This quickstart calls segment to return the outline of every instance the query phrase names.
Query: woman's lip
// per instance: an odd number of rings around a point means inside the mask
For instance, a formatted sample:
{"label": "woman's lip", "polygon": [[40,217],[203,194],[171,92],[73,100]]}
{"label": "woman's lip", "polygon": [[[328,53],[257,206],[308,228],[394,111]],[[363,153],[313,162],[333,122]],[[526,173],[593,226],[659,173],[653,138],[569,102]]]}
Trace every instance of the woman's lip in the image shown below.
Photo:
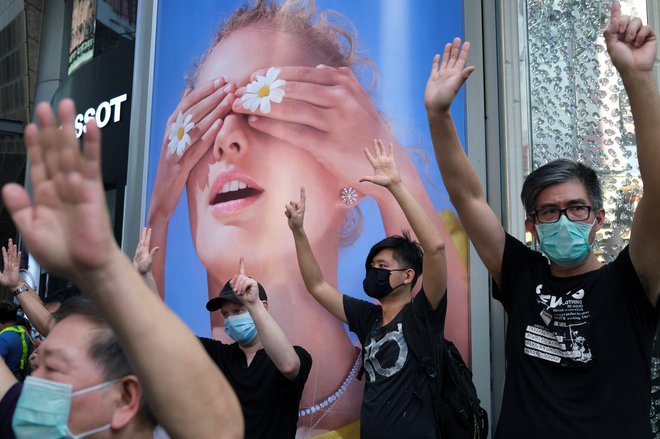
{"label": "woman's lip", "polygon": [[[209,203],[212,213],[216,216],[222,216],[236,212],[241,210],[257,201],[263,190],[255,181],[243,173],[231,172],[226,172],[217,177],[213,184],[209,197]],[[231,199],[232,192],[237,192],[238,198]],[[229,198],[218,202],[218,198]]]}
{"label": "woman's lip", "polygon": [[225,185],[235,182],[243,183],[246,186],[254,189],[260,192],[264,191],[253,179],[242,173],[234,172],[224,172],[218,176],[212,184],[209,196],[209,204],[212,205],[215,198],[222,190]]}

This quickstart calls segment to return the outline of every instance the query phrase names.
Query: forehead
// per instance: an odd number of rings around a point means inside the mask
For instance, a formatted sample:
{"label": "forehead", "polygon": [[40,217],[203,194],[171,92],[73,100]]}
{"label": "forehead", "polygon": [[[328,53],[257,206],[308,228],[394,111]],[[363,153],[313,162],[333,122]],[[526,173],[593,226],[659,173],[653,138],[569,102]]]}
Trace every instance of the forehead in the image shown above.
{"label": "forehead", "polygon": [[322,62],[317,56],[313,55],[314,51],[299,37],[279,31],[253,27],[247,27],[233,32],[215,47],[199,70],[197,82],[201,84],[207,83],[222,75],[227,81],[233,81],[240,85],[246,84],[254,71],[275,66],[314,66]]}
{"label": "forehead", "polygon": [[[86,318],[79,316],[70,316],[57,323],[39,348],[40,357],[44,359],[51,358],[58,361],[60,372],[69,373],[74,375],[97,375],[101,373],[97,365],[89,355],[89,349],[92,340],[100,335],[99,328]],[[84,376],[77,376],[74,381],[79,378],[84,380]]]}
{"label": "forehead", "polygon": [[570,180],[565,182],[549,186],[540,192],[536,199],[536,209],[546,206],[556,206],[560,207],[575,204],[591,204],[587,191],[583,183],[577,180]]}
{"label": "forehead", "polygon": [[375,254],[372,260],[371,263],[383,262],[387,263],[391,263],[395,262],[393,250],[388,248],[389,249],[384,249]]}

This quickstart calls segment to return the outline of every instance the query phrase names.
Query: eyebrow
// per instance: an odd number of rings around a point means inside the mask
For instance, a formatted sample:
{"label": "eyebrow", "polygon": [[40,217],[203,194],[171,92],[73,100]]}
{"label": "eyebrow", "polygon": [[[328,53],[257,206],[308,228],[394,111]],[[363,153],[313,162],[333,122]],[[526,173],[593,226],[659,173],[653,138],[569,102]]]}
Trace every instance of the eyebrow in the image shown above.
{"label": "eyebrow", "polygon": [[[581,198],[570,200],[564,204],[567,206],[584,205],[588,205],[587,201]],[[536,210],[539,210],[547,208],[557,208],[559,207],[559,203],[545,203],[536,207]]]}

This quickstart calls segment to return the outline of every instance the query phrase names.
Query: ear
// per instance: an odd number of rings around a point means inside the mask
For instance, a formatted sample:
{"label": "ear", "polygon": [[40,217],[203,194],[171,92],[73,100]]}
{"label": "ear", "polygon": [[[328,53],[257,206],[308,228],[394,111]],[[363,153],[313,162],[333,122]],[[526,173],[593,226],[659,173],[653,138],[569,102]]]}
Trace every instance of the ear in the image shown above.
{"label": "ear", "polygon": [[595,218],[596,222],[594,225],[594,229],[597,231],[598,230],[603,226],[605,219],[605,211],[602,207],[596,214]]}
{"label": "ear", "polygon": [[536,228],[536,227],[532,220],[528,217],[526,217],[525,222],[525,227],[528,232],[532,234],[533,238],[535,239],[537,243],[540,242]]}
{"label": "ear", "polygon": [[269,304],[267,300],[262,300],[262,302],[264,306],[264,307],[267,311],[269,308]]}
{"label": "ear", "polygon": [[415,272],[414,269],[410,268],[409,268],[405,271],[405,275],[404,282],[406,284],[411,284],[415,276]]}
{"label": "ear", "polygon": [[143,394],[141,385],[136,376],[132,375],[128,375],[120,379],[119,387],[121,394],[118,400],[117,405],[114,411],[111,424],[113,430],[120,430],[124,428],[134,420],[140,409],[140,404]]}

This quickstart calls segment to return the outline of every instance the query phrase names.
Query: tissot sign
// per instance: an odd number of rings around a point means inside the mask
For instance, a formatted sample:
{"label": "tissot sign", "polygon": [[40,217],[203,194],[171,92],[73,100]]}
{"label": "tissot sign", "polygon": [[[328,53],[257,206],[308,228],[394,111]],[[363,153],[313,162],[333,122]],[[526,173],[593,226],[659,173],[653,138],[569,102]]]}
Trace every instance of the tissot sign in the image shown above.
{"label": "tissot sign", "polygon": [[86,131],[86,125],[93,118],[101,129],[103,141],[102,158],[104,183],[108,186],[121,186],[125,184],[127,172],[128,148],[129,139],[134,45],[129,43],[120,47],[114,48],[92,59],[75,70],[60,87],[53,98],[54,106],[62,99],[68,97],[75,101],[78,114],[75,119],[76,136],[81,137]]}
{"label": "tissot sign", "polygon": [[126,102],[127,98],[127,92],[121,95],[102,102],[96,107],[91,107],[76,116],[74,123],[76,135],[79,138],[86,130],[86,124],[92,119],[96,119],[97,126],[102,129],[110,123],[115,123],[120,122],[122,115],[122,103]]}

